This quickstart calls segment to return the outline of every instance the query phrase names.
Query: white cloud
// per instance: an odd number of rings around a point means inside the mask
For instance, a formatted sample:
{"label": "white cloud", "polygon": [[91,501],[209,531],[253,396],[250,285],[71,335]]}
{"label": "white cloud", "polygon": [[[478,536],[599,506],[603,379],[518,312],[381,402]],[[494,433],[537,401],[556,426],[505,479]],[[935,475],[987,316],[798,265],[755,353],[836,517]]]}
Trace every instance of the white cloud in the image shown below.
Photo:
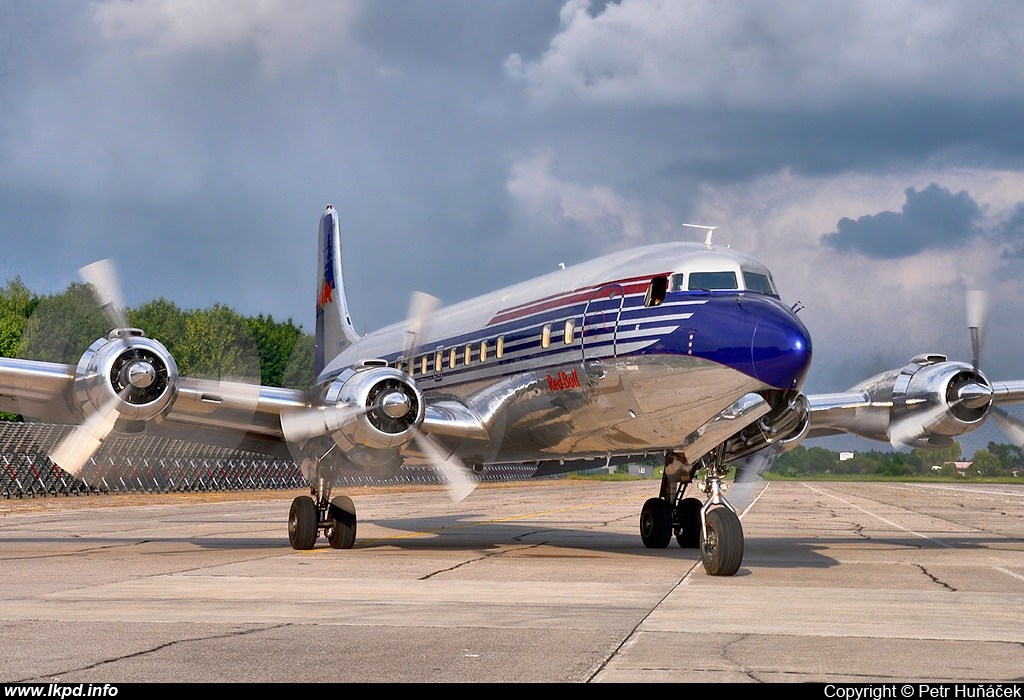
{"label": "white cloud", "polygon": [[628,244],[641,244],[661,234],[665,227],[665,215],[651,207],[618,195],[609,187],[597,184],[582,185],[561,179],[555,171],[553,154],[545,151],[515,163],[506,188],[530,215],[543,218],[569,219],[604,239],[604,247],[613,248]]}
{"label": "white cloud", "polygon": [[982,228],[993,228],[1024,195],[1024,173],[969,169],[924,169],[913,172],[807,177],[784,172],[735,186],[704,187],[694,216],[707,223],[720,225],[715,241],[743,250],[770,266],[786,301],[802,300],[807,308],[800,314],[815,338],[815,360],[809,380],[811,391],[838,391],[881,369],[894,367],[921,352],[937,350],[960,360],[970,355],[965,319],[965,291],[970,288],[987,289],[997,301],[984,365],[996,379],[1019,375],[1019,328],[1024,327],[1024,303],[1019,280],[999,280],[995,274],[1001,263],[999,242],[979,238],[955,250],[930,250],[895,260],[875,260],[856,253],[842,253],[821,244],[821,235],[835,230],[838,219],[899,210],[905,200],[904,188],[912,186],[922,189],[933,182],[954,192],[966,190],[983,210]]}
{"label": "white cloud", "polygon": [[893,96],[907,90],[938,96],[961,96],[967,99],[1016,95],[1024,85],[1024,73],[1019,68],[1024,42],[1024,5],[1012,2],[992,3],[867,0],[825,0],[807,5],[759,0],[623,0],[621,4],[608,3],[602,12],[592,17],[589,0],[569,0],[561,10],[562,27],[539,60],[520,65],[511,60],[510,74],[523,76],[535,98],[545,102],[573,98],[596,102],[669,103],[696,108],[821,107],[869,96]]}
{"label": "white cloud", "polygon": [[108,0],[94,6],[94,19],[105,39],[136,45],[142,53],[165,53],[196,50],[218,51],[243,46],[254,47],[266,61],[274,64],[342,48],[349,28],[361,10],[361,3],[355,1],[309,0]]}

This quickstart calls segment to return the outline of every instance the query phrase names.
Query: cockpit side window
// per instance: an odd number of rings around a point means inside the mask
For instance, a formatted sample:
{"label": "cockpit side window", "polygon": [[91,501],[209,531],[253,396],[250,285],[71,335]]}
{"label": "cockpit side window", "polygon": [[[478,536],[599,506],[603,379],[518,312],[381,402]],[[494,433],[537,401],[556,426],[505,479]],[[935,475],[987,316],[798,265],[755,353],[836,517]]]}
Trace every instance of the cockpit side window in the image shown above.
{"label": "cockpit side window", "polygon": [[769,279],[766,275],[756,273],[747,271],[743,271],[743,275],[745,288],[749,291],[765,294],[776,294]]}
{"label": "cockpit side window", "polygon": [[723,271],[721,272],[690,272],[688,290],[734,290],[738,289],[737,277],[734,271]]}
{"label": "cockpit side window", "polygon": [[652,279],[646,294],[644,305],[646,307],[658,306],[664,301],[668,288],[668,278],[664,276],[660,276]]}
{"label": "cockpit side window", "polygon": [[677,273],[670,276],[669,289],[670,292],[678,292],[684,290],[684,273]]}

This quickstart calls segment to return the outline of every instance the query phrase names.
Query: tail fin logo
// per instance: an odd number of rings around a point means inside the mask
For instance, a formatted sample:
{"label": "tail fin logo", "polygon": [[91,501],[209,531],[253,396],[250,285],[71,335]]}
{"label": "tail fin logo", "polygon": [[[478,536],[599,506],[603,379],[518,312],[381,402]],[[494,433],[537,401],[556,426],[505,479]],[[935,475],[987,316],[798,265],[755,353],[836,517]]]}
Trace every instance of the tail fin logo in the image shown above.
{"label": "tail fin logo", "polygon": [[333,238],[334,232],[334,211],[329,206],[329,211],[323,218],[323,255],[324,265],[322,275],[323,284],[317,295],[317,309],[322,310],[326,304],[334,302],[334,294],[335,286]]}
{"label": "tail fin logo", "polygon": [[317,309],[322,311],[325,305],[334,301],[333,296],[333,289],[327,280],[325,280],[317,298]]}

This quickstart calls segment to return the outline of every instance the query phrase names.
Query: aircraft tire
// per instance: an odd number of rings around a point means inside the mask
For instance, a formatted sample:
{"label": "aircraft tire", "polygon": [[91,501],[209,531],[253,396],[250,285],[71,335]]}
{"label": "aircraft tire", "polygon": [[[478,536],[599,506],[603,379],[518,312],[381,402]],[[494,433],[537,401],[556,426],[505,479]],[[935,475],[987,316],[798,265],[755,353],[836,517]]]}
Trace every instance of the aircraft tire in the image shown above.
{"label": "aircraft tire", "polygon": [[704,504],[697,498],[686,498],[681,501],[677,510],[677,521],[676,538],[680,548],[695,549],[700,547],[701,525],[700,512]]}
{"label": "aircraft tire", "polygon": [[736,573],[742,562],[744,551],[744,540],[742,526],[736,514],[724,507],[717,507],[706,514],[706,524],[707,536],[701,544],[701,557],[704,567],[708,574],[718,576],[730,576]]}
{"label": "aircraft tire", "polygon": [[314,548],[318,534],[318,512],[314,501],[309,496],[301,496],[294,499],[290,508],[288,524],[289,540],[293,549],[300,550],[309,550]]}
{"label": "aircraft tire", "polygon": [[356,537],[357,520],[355,507],[351,498],[346,496],[338,496],[333,499],[329,508],[329,516],[332,524],[330,535],[328,539],[330,546],[335,549],[349,549],[353,547]]}
{"label": "aircraft tire", "polygon": [[666,548],[672,539],[672,512],[670,504],[662,498],[652,498],[647,500],[643,506],[640,518],[640,528],[642,540],[647,548]]}

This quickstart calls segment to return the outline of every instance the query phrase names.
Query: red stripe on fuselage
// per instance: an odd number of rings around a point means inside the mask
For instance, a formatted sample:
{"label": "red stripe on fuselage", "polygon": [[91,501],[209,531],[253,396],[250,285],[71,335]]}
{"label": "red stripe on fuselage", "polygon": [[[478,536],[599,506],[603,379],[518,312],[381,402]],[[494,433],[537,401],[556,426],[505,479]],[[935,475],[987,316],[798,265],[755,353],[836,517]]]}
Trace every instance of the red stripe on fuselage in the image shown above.
{"label": "red stripe on fuselage", "polygon": [[623,285],[623,294],[627,295],[644,291],[652,278],[662,276],[668,276],[669,273],[664,273],[623,279],[599,284],[550,296],[501,310],[488,322],[488,326],[507,321],[525,317],[537,313],[573,304],[590,299],[594,292],[604,287],[615,285]]}

